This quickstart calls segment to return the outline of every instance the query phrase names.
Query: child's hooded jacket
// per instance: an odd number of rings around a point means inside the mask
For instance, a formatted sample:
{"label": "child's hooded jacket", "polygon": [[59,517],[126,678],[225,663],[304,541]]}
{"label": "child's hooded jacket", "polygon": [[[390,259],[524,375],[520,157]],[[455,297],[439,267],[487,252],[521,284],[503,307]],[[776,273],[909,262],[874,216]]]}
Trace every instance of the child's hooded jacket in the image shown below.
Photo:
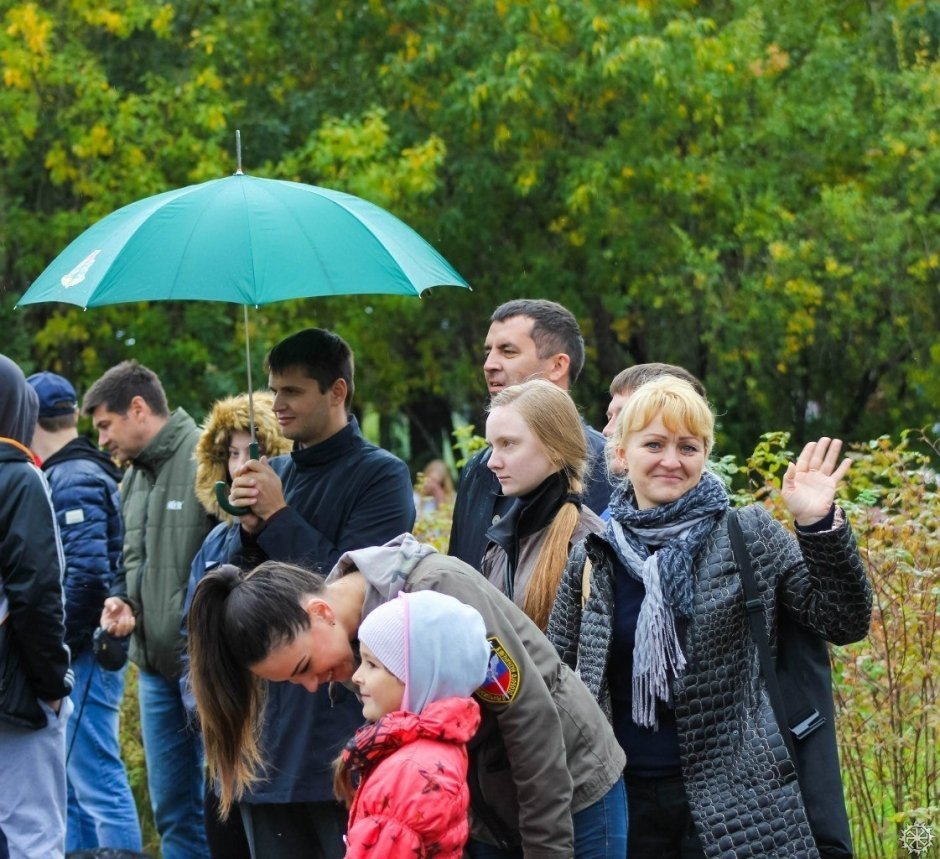
{"label": "child's hooded jacket", "polygon": [[362,772],[362,780],[350,810],[346,859],[413,859],[432,856],[436,859],[460,859],[469,834],[466,743],[474,736],[480,721],[479,705],[471,698],[452,698],[430,704],[419,714],[396,711],[358,730],[352,748],[347,748],[346,757],[351,770]]}
{"label": "child's hooded jacket", "polygon": [[386,859],[428,857],[460,859],[469,834],[469,803],[467,742],[475,735],[481,719],[479,706],[471,695],[485,680],[490,654],[483,617],[476,610],[447,595],[431,591],[403,594],[376,609],[360,624],[359,637],[386,669],[404,683],[401,708],[360,729],[344,752],[346,766],[359,786],[351,807],[347,838],[347,859],[366,857]]}

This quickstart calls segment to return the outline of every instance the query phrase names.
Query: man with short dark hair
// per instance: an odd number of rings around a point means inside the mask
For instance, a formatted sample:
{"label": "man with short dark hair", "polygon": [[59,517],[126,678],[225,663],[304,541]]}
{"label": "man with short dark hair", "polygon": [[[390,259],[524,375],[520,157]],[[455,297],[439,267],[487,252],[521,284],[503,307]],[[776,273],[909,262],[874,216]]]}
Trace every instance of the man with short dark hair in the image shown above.
{"label": "man with short dark hair", "polygon": [[99,434],[99,444],[119,460],[131,463],[121,486],[125,530],[123,575],[118,573],[102,613],[101,625],[117,637],[132,634],[129,657],[138,665],[141,726],[151,801],[165,859],[202,859],[208,852],[203,820],[203,754],[200,736],[189,722],[179,688],[182,608],[192,560],[213,523],[194,495],[195,467],[193,453],[200,431],[183,408],[170,412],[161,382],[154,372],[132,360],[114,366],[91,386],[83,399],[83,410],[90,415]]}
{"label": "man with short dark hair", "polygon": [[39,401],[16,363],[0,354],[0,774],[0,844],[12,859],[61,859],[64,855],[66,811],[65,741],[66,725],[73,706],[69,696],[73,683],[64,636],[62,580],[65,563],[48,487],[29,447],[36,422]]}
{"label": "man with short dark hair", "polygon": [[630,395],[644,383],[665,375],[673,376],[688,382],[703,399],[707,399],[705,388],[697,377],[681,366],[666,363],[653,362],[634,365],[619,372],[612,381],[609,388],[611,399],[606,414],[608,421],[601,433],[608,439],[613,433],[615,422]]}
{"label": "man with short dark hair", "polygon": [[124,668],[110,672],[97,663],[91,641],[111,585],[122,564],[123,531],[118,484],[122,475],[110,458],[77,432],[78,404],[74,387],[66,378],[50,372],[39,372],[26,379],[38,396],[39,410],[32,446],[49,483],[65,555],[65,640],[71,650],[76,708],[67,730],[68,821],[65,850],[69,853],[103,847],[140,851],[141,835],[136,807],[121,757],[119,734],[119,711],[124,689]]}
{"label": "man with short dark hair", "polygon": [[[273,409],[283,434],[295,443],[290,455],[248,461],[234,477],[229,502],[252,511],[240,517],[241,527],[233,531],[222,553],[225,561],[247,568],[267,559],[287,561],[327,573],[345,551],[383,544],[412,528],[415,516],[410,475],[406,463],[364,439],[350,410],[354,388],[354,358],[349,345],[333,332],[315,328],[299,331],[276,345],[266,358],[270,388],[275,395]],[[261,753],[269,766],[268,776],[238,803],[255,857],[341,859],[347,811],[333,799],[331,763],[362,722],[361,705],[354,694],[326,676],[317,678],[322,685],[312,697],[301,687],[285,683],[270,684]]]}
{"label": "man with short dark hair", "polygon": [[[490,327],[485,341],[483,370],[490,395],[494,396],[504,388],[535,378],[543,378],[567,391],[576,381],[584,365],[584,342],[576,318],[565,308],[556,302],[539,299],[518,299],[500,305],[492,314]],[[479,569],[488,541],[485,532],[507,512],[513,500],[502,495],[496,475],[486,466],[491,452],[487,448],[471,458],[463,469],[456,498],[448,553]],[[583,503],[596,512],[606,509],[611,489],[607,477],[603,436],[585,423],[584,428],[589,456]]]}

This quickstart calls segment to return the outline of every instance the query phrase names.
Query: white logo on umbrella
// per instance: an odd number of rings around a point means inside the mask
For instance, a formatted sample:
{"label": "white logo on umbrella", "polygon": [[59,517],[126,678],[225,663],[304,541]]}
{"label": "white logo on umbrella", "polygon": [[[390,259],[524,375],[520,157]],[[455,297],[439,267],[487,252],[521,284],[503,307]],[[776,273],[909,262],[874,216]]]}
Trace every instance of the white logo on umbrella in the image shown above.
{"label": "white logo on umbrella", "polygon": [[84,281],[88,271],[95,261],[101,250],[97,249],[90,254],[70,271],[60,279],[61,285],[66,289],[74,286]]}

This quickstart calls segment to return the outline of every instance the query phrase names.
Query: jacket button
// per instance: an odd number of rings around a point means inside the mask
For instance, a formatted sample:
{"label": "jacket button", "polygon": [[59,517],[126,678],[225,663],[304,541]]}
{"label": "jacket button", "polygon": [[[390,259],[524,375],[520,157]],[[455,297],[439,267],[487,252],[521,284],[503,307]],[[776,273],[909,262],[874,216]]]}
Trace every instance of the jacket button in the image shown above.
{"label": "jacket button", "polygon": [[495,525],[496,524],[500,521],[501,517],[499,514],[495,514],[492,519],[491,524]]}

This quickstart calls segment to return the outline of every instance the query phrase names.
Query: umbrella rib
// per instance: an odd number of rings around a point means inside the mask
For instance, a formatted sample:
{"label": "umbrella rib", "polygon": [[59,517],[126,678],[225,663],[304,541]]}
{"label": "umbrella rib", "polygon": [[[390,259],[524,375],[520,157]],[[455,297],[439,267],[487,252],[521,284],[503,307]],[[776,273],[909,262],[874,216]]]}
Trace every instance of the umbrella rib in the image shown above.
{"label": "umbrella rib", "polygon": [[[404,277],[411,284],[411,280],[399,262],[391,253],[386,245],[376,234],[372,226],[359,217],[340,201],[333,198],[334,197],[320,194],[321,198],[330,204],[340,209],[357,223],[363,227],[384,255]],[[412,284],[419,295],[423,290]],[[331,289],[334,295],[342,294],[334,289]],[[307,234],[305,229],[303,234]]]}
{"label": "umbrella rib", "polygon": [[[137,226],[132,234],[118,252],[102,281],[101,286],[110,289],[112,285],[117,286],[119,278],[115,273],[120,271],[123,264],[129,253],[129,249],[134,246],[134,240],[138,233],[143,230],[150,219],[157,216],[169,206],[188,196],[198,193],[205,186],[194,185],[173,191],[165,192],[153,198],[153,202],[161,201],[159,205],[152,205],[146,215]],[[173,287],[178,281],[178,277],[184,255],[180,255],[180,263],[177,267],[170,282],[171,293]],[[191,233],[186,243],[187,247],[191,240]],[[148,301],[147,297],[136,300]]]}

